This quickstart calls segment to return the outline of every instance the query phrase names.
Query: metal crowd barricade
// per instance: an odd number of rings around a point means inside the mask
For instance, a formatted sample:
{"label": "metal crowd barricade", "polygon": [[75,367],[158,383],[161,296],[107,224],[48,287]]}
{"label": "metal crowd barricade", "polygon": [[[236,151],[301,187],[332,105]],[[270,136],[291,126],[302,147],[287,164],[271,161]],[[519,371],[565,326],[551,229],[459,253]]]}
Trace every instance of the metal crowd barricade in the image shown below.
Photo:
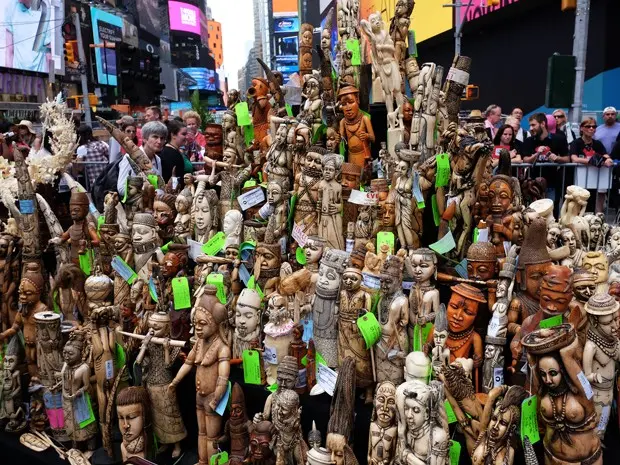
{"label": "metal crowd barricade", "polygon": [[[596,188],[589,188],[590,190],[594,189],[598,193],[601,188],[601,178],[599,170],[604,169],[608,169],[608,174],[607,181],[603,189],[610,193],[613,179],[613,175],[616,165],[609,167],[602,167],[598,168],[594,166],[577,163],[559,163],[548,162],[544,163],[512,163],[513,174],[520,179],[524,177],[529,178],[542,177],[548,180],[548,185],[552,185],[549,181],[549,173],[543,174],[543,168],[552,168],[561,169],[562,176],[561,181],[561,191],[557,193],[555,201],[557,202],[561,211],[567,186],[566,173],[566,168],[574,168],[574,179],[571,183],[587,189],[590,174],[595,170],[597,174]],[[585,169],[585,185],[577,184],[577,176],[579,169]],[[519,169],[531,169],[530,173],[524,176],[519,176]],[[608,195],[606,200],[605,215],[608,215],[610,195]],[[538,177],[533,174],[538,167]]]}

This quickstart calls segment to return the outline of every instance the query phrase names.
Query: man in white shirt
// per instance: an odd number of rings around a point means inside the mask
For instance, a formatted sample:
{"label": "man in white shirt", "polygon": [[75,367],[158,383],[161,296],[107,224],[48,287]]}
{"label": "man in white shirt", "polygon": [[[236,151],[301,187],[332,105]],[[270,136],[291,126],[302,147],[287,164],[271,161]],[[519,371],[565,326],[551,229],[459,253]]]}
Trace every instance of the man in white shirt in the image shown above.
{"label": "man in white shirt", "polygon": [[[154,172],[162,176],[162,170],[161,159],[157,154],[162,151],[167,139],[167,129],[165,125],[158,121],[152,121],[144,125],[142,129],[143,145],[141,148],[151,161]],[[129,159],[129,155],[125,154],[119,164],[119,175],[117,181],[117,190],[122,199],[125,193],[125,184],[128,176],[135,176],[137,175],[132,168]]]}
{"label": "man in white shirt", "polygon": [[620,131],[620,123],[617,122],[617,112],[615,108],[610,106],[604,109],[603,114],[604,124],[597,127],[595,132],[594,139],[601,141],[605,148],[607,154],[611,153],[614,145],[619,137]]}

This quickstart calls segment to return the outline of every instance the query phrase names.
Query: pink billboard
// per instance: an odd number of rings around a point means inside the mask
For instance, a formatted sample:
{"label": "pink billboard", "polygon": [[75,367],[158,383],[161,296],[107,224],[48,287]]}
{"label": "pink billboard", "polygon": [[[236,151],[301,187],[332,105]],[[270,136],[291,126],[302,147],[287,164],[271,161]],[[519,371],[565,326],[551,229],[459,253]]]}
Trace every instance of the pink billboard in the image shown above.
{"label": "pink billboard", "polygon": [[[518,3],[518,0],[500,0],[499,4],[495,6],[487,6],[488,3],[487,0],[471,0],[471,5],[468,12],[466,6],[460,7],[461,21],[471,21],[483,16],[496,11],[504,7],[514,3]],[[464,14],[467,10],[467,16]]]}
{"label": "pink billboard", "polygon": [[174,1],[169,1],[169,6],[170,28],[173,31],[182,31],[192,33],[199,35],[201,34],[200,15],[200,10],[195,6],[185,3]]}

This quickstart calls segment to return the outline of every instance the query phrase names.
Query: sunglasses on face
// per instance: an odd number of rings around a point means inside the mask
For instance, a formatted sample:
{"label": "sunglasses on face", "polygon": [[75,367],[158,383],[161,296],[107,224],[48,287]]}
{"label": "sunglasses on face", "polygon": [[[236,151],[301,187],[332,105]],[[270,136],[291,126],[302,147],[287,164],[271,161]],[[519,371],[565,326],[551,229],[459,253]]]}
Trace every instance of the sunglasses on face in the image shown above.
{"label": "sunglasses on face", "polygon": [[127,129],[124,131],[127,133],[133,133],[137,132],[135,130]]}
{"label": "sunglasses on face", "polygon": [[553,115],[554,118],[558,119],[565,118],[565,115]]}
{"label": "sunglasses on face", "polygon": [[589,129],[594,129],[598,126],[594,125],[585,125],[582,127]]}

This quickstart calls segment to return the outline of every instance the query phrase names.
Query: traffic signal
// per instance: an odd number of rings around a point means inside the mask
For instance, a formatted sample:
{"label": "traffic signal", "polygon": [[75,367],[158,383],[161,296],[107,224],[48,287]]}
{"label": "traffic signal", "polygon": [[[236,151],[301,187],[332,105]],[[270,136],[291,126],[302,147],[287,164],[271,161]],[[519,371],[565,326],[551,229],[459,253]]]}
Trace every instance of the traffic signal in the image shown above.
{"label": "traffic signal", "polygon": [[545,101],[545,105],[550,108],[569,108],[573,104],[576,75],[575,66],[576,68],[576,57],[571,55],[564,55],[554,54],[549,58],[548,64]]}
{"label": "traffic signal", "polygon": [[64,49],[65,59],[68,63],[74,63],[78,61],[76,58],[77,54],[77,41],[75,40],[68,40],[70,41],[65,41],[64,45]]}
{"label": "traffic signal", "polygon": [[467,85],[463,92],[463,94],[461,98],[461,100],[467,100],[465,101],[475,100],[479,99],[479,87],[476,85]]}
{"label": "traffic signal", "polygon": [[562,0],[561,6],[561,10],[564,11],[575,10],[576,8],[576,0]]}
{"label": "traffic signal", "polygon": [[500,5],[500,0],[487,0],[487,6],[496,6]]}

